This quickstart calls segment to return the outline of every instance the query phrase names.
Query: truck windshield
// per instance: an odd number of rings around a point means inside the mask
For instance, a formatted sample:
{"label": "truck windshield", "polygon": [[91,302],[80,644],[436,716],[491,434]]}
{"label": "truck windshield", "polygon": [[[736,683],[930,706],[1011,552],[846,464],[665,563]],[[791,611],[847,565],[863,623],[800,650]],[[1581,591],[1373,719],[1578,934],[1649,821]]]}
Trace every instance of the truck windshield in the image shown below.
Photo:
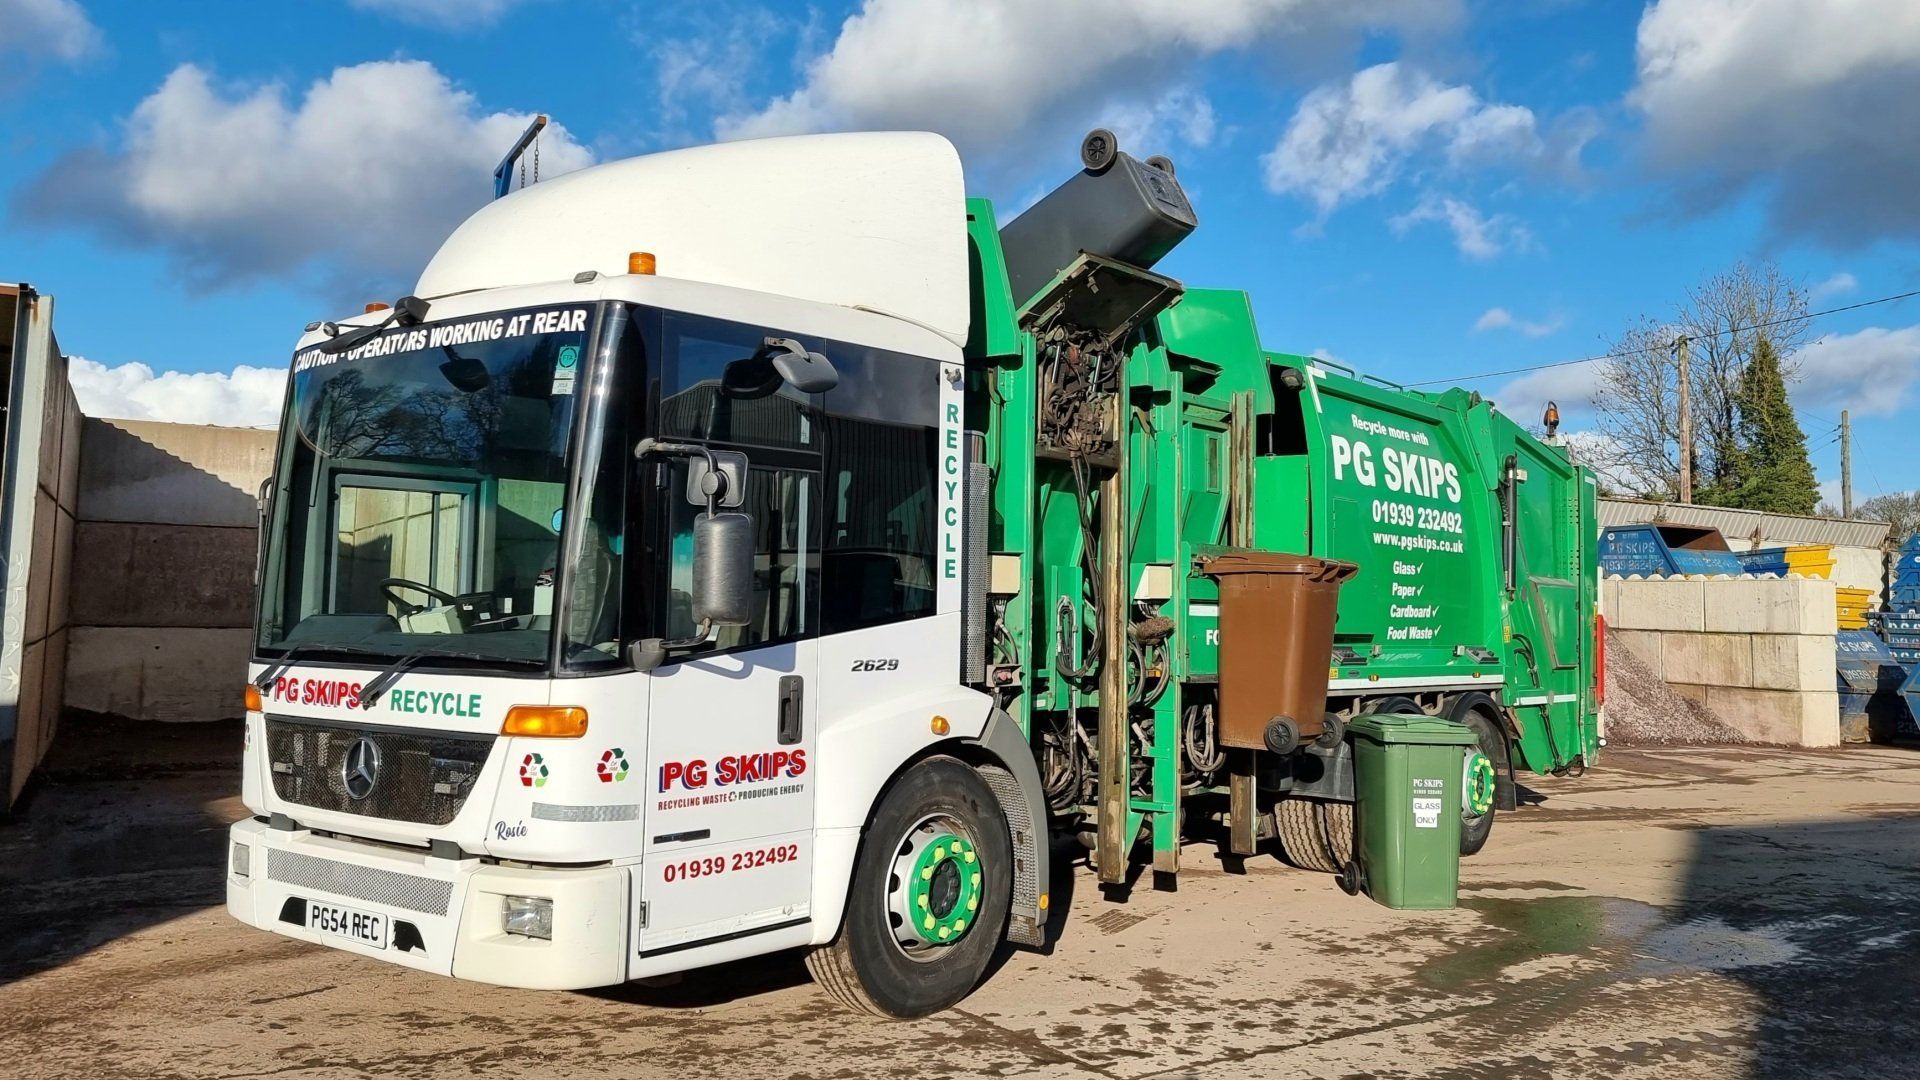
{"label": "truck windshield", "polygon": [[[585,389],[595,306],[571,303],[395,328],[337,357],[306,349],[295,359],[265,541],[258,646],[269,656],[300,646],[303,654],[322,654],[328,645],[398,657],[420,652],[545,665],[551,648],[562,526],[566,516],[570,445]],[[455,650],[446,635],[462,635]]]}

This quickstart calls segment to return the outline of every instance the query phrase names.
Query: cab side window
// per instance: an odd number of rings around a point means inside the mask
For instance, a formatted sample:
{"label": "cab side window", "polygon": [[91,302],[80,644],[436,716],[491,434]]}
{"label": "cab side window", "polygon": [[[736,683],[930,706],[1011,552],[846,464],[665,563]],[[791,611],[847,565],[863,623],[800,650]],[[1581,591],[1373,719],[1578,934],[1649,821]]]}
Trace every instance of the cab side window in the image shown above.
{"label": "cab side window", "polygon": [[827,539],[822,558],[822,627],[828,634],[934,615],[937,593],[938,365],[930,360],[860,346],[828,342],[824,347],[840,375],[840,384],[824,395],[825,470],[828,499]]}

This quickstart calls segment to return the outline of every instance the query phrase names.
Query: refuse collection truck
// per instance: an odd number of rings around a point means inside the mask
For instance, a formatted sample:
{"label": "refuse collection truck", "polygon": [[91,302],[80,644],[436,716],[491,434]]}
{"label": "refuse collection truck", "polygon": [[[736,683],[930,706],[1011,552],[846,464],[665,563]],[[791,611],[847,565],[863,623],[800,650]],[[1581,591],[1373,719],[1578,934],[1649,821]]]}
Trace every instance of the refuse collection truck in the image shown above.
{"label": "refuse collection truck", "polygon": [[[966,197],[956,151],[931,133],[801,136],[691,148],[594,166],[498,197],[450,234],[408,296],[308,328],[295,348],[275,471],[263,488],[258,633],[248,686],[244,820],[232,827],[227,906],[249,925],[440,974],[526,988],[591,988],[801,947],[824,988],[847,1005],[895,1017],[932,1013],[965,996],[1002,942],[1044,945],[1053,860],[1079,837],[1103,883],[1148,870],[1170,885],[1187,842],[1350,872],[1354,789],[1348,720],[1398,711],[1459,720],[1477,736],[1462,777],[1462,847],[1482,844],[1519,771],[1583,770],[1600,745],[1593,485],[1587,473],[1473,393],[1419,393],[1260,344],[1244,293],[1187,288],[1151,268],[1198,220],[1168,161],[1134,159],[1096,132],[1067,183],[1003,227],[988,202]],[[1291,614],[1242,600],[1278,581],[1303,605]]]}

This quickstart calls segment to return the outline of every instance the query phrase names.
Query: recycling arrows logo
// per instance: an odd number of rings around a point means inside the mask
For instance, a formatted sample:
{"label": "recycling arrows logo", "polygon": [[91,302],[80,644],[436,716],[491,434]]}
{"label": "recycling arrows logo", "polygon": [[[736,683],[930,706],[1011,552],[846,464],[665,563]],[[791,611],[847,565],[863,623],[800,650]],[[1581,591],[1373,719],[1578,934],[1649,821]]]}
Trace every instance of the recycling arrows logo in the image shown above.
{"label": "recycling arrows logo", "polygon": [[543,787],[547,782],[549,770],[545,764],[542,755],[538,753],[527,753],[519,767],[519,779],[524,787]]}
{"label": "recycling arrows logo", "polygon": [[622,748],[614,747],[603,752],[596,766],[596,773],[600,782],[609,783],[624,781],[629,774],[630,766]]}

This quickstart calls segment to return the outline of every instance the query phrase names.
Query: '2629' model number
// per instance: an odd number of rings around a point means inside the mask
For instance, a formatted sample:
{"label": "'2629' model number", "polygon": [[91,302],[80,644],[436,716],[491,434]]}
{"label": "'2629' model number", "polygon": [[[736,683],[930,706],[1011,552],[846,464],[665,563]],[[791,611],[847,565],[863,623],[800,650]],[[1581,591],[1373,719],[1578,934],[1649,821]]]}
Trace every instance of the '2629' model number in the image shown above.
{"label": "'2629' model number", "polygon": [[899,666],[899,660],[895,658],[858,659],[851,664],[850,671],[855,672],[890,671],[897,670]]}
{"label": "'2629' model number", "polygon": [[798,845],[787,844],[717,856],[705,857],[667,864],[663,869],[663,881],[667,883],[707,877],[794,861],[798,860]]}

